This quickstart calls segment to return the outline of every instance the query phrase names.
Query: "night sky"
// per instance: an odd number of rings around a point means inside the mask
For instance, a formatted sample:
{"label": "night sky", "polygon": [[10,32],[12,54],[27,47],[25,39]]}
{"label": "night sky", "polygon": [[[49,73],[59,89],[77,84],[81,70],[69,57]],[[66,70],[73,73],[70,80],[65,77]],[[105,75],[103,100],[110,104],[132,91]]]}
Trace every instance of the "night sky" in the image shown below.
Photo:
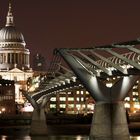
{"label": "night sky", "polygon": [[[13,0],[12,3],[14,18],[17,29],[23,33],[26,43],[26,47],[30,49],[31,54],[31,58],[37,52],[42,54],[46,58],[48,63],[51,61],[52,53],[54,48],[77,47],[89,47],[95,45],[101,45],[124,41],[132,40],[140,37],[140,0]],[[0,0],[0,27],[2,28],[5,24],[5,18],[7,14],[8,4],[8,0]]]}

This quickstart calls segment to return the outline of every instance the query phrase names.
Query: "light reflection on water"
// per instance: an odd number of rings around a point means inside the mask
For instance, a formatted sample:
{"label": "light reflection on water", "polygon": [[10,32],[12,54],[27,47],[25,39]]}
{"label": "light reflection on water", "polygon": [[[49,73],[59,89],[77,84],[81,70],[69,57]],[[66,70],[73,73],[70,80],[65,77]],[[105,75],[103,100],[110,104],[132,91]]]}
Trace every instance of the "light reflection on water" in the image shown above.
{"label": "light reflection on water", "polygon": [[140,136],[136,136],[138,137],[131,137],[131,140],[140,140]]}
{"label": "light reflection on water", "polygon": [[[33,137],[29,136],[18,136],[20,137],[16,136],[2,136],[1,135],[0,140],[89,140],[89,137],[87,136],[79,136],[81,135],[75,136],[70,136],[72,135],[68,136],[31,136]],[[136,136],[132,137],[131,135],[130,139],[133,140],[140,140],[140,136]]]}

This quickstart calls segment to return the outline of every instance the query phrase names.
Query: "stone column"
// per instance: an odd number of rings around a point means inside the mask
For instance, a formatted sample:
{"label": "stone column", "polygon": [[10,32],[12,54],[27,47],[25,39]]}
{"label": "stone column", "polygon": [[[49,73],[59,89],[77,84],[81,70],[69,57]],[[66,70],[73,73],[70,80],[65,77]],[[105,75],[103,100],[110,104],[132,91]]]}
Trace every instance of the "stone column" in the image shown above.
{"label": "stone column", "polygon": [[120,102],[116,103],[96,103],[95,108],[96,111],[95,112],[93,116],[92,124],[91,125],[90,136],[90,140],[128,140],[130,139],[128,127],[126,117],[126,113],[123,102]]}
{"label": "stone column", "polygon": [[47,135],[47,131],[46,118],[44,111],[44,108],[38,110],[36,109],[35,108],[32,115],[32,119],[30,131],[30,135]]}

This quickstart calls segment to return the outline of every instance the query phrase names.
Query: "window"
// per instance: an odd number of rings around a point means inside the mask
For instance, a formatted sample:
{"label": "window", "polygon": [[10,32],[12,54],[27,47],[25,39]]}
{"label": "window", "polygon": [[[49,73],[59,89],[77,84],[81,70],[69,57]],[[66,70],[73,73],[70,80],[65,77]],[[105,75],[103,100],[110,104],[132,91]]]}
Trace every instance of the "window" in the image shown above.
{"label": "window", "polygon": [[79,94],[81,92],[77,91],[76,90],[76,94]]}
{"label": "window", "polygon": [[84,91],[81,91],[82,96],[84,93]]}
{"label": "window", "polygon": [[68,108],[74,108],[74,104],[70,104],[69,103]]}
{"label": "window", "polygon": [[75,99],[78,101],[80,101],[80,98],[78,97]]}
{"label": "window", "polygon": [[50,104],[50,108],[56,108],[56,104]]}
{"label": "window", "polygon": [[81,101],[84,101],[84,99],[85,98],[81,97]]}
{"label": "window", "polygon": [[69,94],[71,94],[71,92],[66,93]]}
{"label": "window", "polygon": [[126,97],[125,100],[126,101],[130,101],[130,97]]}
{"label": "window", "polygon": [[66,108],[66,104],[60,104],[60,108]]}
{"label": "window", "polygon": [[51,97],[50,101],[56,101],[56,97]]}
{"label": "window", "polygon": [[76,107],[78,109],[80,109],[81,105],[79,104],[77,104]]}
{"label": "window", "polygon": [[60,101],[66,101],[66,97],[60,97],[60,99],[59,97]]}
{"label": "window", "polygon": [[68,101],[74,101],[74,97],[68,97]]}

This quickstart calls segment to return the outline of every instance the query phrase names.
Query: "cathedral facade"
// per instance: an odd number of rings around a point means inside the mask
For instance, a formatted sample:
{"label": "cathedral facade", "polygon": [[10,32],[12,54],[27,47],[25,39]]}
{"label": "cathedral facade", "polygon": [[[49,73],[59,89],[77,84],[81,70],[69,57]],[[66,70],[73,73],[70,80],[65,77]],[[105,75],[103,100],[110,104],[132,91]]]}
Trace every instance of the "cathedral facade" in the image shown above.
{"label": "cathedral facade", "polygon": [[22,89],[26,90],[27,88],[26,82],[29,77],[32,77],[33,73],[32,69],[30,67],[30,53],[29,49],[26,48],[26,45],[23,34],[19,31],[16,28],[14,22],[14,17],[12,11],[11,3],[9,1],[9,7],[6,19],[6,22],[5,27],[3,27],[0,31],[0,75],[2,79],[10,80],[14,80],[15,82],[15,101],[19,103],[22,103],[23,101],[22,94],[20,93],[20,89]]}

